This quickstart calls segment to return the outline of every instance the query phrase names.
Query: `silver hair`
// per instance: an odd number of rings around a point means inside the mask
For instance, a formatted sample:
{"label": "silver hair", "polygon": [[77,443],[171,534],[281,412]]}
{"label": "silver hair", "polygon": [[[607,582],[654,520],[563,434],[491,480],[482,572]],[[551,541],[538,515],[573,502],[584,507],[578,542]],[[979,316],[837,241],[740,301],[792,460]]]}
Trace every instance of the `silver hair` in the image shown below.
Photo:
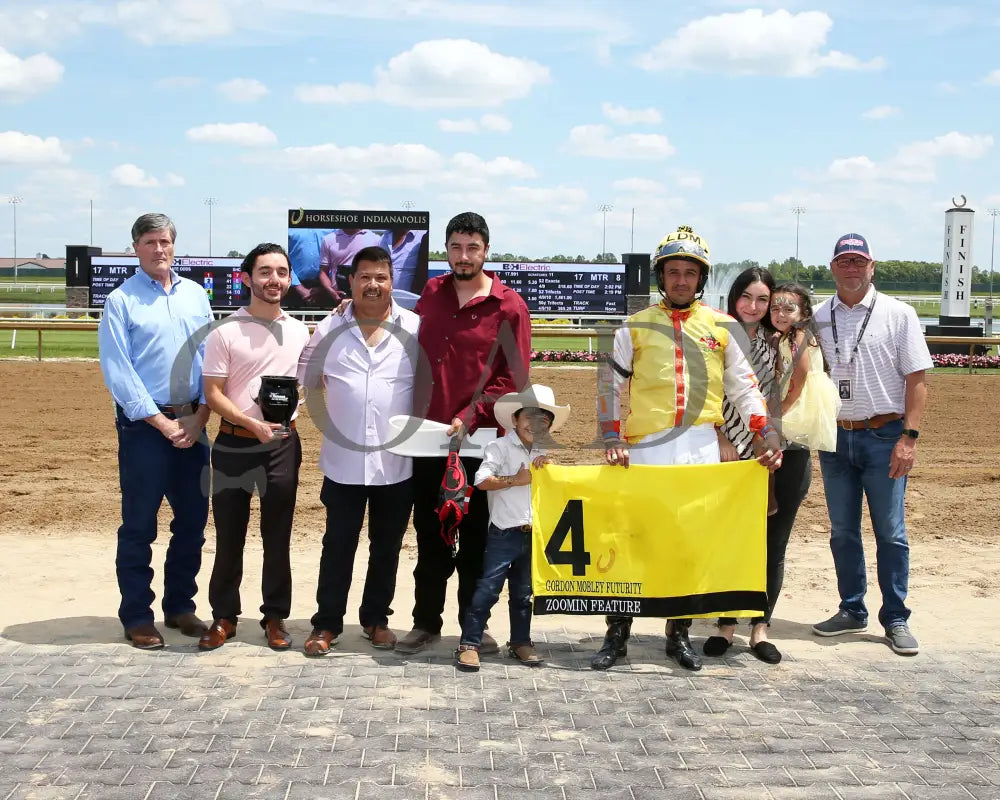
{"label": "silver hair", "polygon": [[133,225],[131,231],[132,239],[133,243],[138,241],[144,234],[161,230],[168,230],[170,234],[172,242],[176,240],[176,228],[170,217],[160,213],[148,213],[140,216]]}

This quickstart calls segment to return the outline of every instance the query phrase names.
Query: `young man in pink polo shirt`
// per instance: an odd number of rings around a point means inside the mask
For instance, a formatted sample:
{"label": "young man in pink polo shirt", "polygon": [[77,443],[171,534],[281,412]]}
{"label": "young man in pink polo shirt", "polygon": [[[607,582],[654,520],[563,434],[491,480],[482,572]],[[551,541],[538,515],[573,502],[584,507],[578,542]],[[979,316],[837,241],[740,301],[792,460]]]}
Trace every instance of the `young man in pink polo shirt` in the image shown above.
{"label": "young man in pink polo shirt", "polygon": [[288,434],[280,433],[281,424],[266,421],[257,400],[262,376],[295,376],[299,356],[309,339],[307,325],[283,312],[280,302],[290,289],[291,274],[288,256],[279,244],[263,243],[254,248],[244,259],[242,281],[251,291],[250,305],[237,311],[208,335],[206,342],[204,380],[207,405],[223,418],[211,452],[213,491],[212,502],[216,531],[216,556],[209,587],[214,623],[198,642],[201,650],[214,650],[234,636],[241,609],[240,590],[243,568],[243,554],[250,513],[250,499],[255,490],[259,493],[264,557],[262,583],[261,625],[271,649],[286,650],[292,643],[284,623],[290,612],[292,586],[289,547],[302,454],[293,416]]}

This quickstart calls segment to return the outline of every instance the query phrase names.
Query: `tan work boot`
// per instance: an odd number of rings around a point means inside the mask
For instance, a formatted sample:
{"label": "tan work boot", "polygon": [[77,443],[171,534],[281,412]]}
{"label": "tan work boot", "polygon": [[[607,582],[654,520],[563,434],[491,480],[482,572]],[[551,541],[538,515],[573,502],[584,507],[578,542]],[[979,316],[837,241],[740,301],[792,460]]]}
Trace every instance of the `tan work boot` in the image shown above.
{"label": "tan work boot", "polygon": [[476,647],[469,645],[460,645],[456,653],[455,667],[461,671],[472,672],[480,671],[480,662],[479,653]]}
{"label": "tan work boot", "polygon": [[539,666],[543,663],[543,659],[539,656],[532,643],[512,644],[508,642],[507,646],[509,656],[528,666],[534,667]]}

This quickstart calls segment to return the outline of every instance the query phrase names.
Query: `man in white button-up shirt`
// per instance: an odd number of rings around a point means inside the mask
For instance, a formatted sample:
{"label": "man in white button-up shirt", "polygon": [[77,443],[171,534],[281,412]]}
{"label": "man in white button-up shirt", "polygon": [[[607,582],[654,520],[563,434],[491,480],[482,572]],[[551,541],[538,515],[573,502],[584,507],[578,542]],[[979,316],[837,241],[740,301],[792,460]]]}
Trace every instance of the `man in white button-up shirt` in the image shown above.
{"label": "man in white button-up shirt", "polygon": [[818,307],[815,314],[823,351],[841,396],[836,453],[820,451],[820,462],[831,525],[831,546],[841,600],[838,613],[812,627],[816,635],[831,636],[866,631],[868,614],[865,602],[867,579],[861,531],[862,499],[866,497],[877,546],[878,579],[883,599],[878,619],[894,652],[910,655],[918,653],[918,642],[907,627],[910,610],[905,603],[908,589],[909,551],[904,515],[904,496],[907,479],[914,463],[918,432],[926,400],[925,371],[933,366],[915,308],[877,291],[872,282],[876,268],[867,241],[861,234],[852,233],[839,237],[830,267],[838,288],[835,296]]}
{"label": "man in white button-up shirt", "polygon": [[364,634],[378,649],[393,649],[396,638],[387,625],[395,589],[399,552],[412,507],[412,459],[387,452],[389,418],[410,413],[419,348],[417,342],[418,316],[392,302],[392,266],[389,254],[382,247],[367,247],[356,253],[349,278],[353,301],[342,316],[332,312],[317,327],[299,362],[299,381],[308,388],[325,388],[326,406],[309,403],[314,419],[324,433],[319,464],[324,476],[321,499],[327,511],[317,591],[317,611],[312,620],[313,630],[304,647],[307,656],[326,656],[342,632],[355,555],[367,505],[369,517],[369,562],[359,618]]}

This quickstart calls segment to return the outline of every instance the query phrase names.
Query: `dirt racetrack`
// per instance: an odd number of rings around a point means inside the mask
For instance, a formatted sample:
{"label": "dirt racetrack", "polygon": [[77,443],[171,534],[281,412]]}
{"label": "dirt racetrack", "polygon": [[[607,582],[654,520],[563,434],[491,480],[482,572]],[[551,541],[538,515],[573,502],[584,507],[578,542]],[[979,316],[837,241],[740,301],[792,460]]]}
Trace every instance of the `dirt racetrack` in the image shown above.
{"label": "dirt racetrack", "polygon": [[[0,471],[0,535],[27,532],[62,534],[80,533],[113,535],[119,522],[116,449],[111,402],[95,362],[58,362],[0,361],[0,382],[4,387],[0,426],[4,443]],[[995,412],[1000,386],[1000,375],[930,375],[929,406],[919,440],[918,461],[906,496],[911,539],[995,543],[1000,515],[1000,450]],[[551,385],[560,401],[568,401],[573,407],[572,419],[559,439],[568,449],[558,454],[560,463],[597,463],[599,451],[586,448],[595,435],[595,372],[593,367],[544,367],[533,368],[533,380]],[[304,457],[295,526],[296,537],[315,537],[323,528],[323,510],[318,498],[321,478],[315,466],[321,436],[311,422],[301,424]],[[802,536],[825,536],[827,525],[822,486],[817,467],[811,491],[797,521],[796,534]],[[208,425],[211,435],[217,426],[217,417]]]}
{"label": "dirt racetrack", "polygon": [[[117,603],[113,573],[113,556],[120,509],[112,406],[96,362],[36,362],[0,361],[3,400],[0,404],[0,546],[4,555],[0,594],[6,593],[1,614],[8,622],[36,619],[39,613],[62,616],[82,603],[102,614]],[[997,540],[1000,513],[1000,455],[994,412],[1000,388],[1000,375],[930,375],[929,409],[921,429],[917,462],[907,495],[911,553],[910,591],[921,621],[921,639],[946,647],[956,618],[988,619],[1000,612],[1000,544]],[[819,470],[814,467],[812,488],[800,512],[789,548],[786,580],[779,611],[784,620],[777,635],[811,638],[804,624],[828,611],[837,594],[828,544],[828,523]],[[567,448],[554,456],[560,463],[597,463],[600,451],[587,448],[596,431],[594,367],[534,367],[533,380],[553,386],[558,398],[573,405],[572,419],[559,439]],[[297,596],[307,600],[324,523],[324,510],[319,501],[321,478],[316,466],[321,435],[307,418],[300,424],[304,453],[294,530],[293,554],[300,562]],[[866,522],[865,534],[870,606],[877,607],[873,538]],[[402,576],[411,571],[415,545],[412,529],[404,541]],[[259,561],[260,538],[252,534],[248,541],[248,565]],[[206,570],[215,546],[212,523],[206,531]],[[170,512],[164,503],[160,531],[166,531]],[[64,559],[79,548],[75,563]],[[162,549],[167,537],[160,535],[157,546]],[[208,425],[213,435],[218,419]]]}

